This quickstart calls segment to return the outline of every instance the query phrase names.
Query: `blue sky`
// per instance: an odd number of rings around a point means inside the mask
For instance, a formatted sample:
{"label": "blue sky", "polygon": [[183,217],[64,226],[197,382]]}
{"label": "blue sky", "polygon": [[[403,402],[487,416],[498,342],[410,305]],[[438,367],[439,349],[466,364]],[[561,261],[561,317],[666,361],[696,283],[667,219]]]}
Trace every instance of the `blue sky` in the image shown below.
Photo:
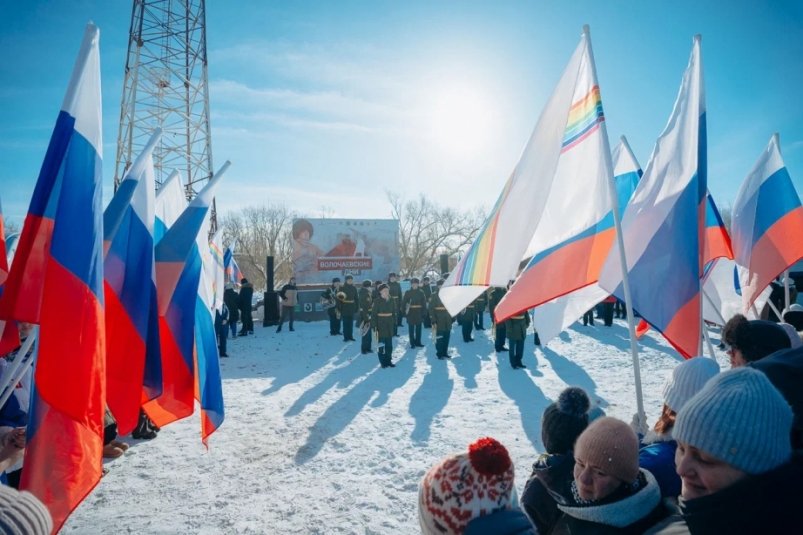
{"label": "blue sky", "polygon": [[[338,217],[389,217],[386,190],[414,196],[422,191],[440,203],[456,207],[491,206],[515,164],[545,102],[576,45],[583,23],[590,25],[611,145],[625,133],[643,167],[670,113],[696,32],[702,34],[709,139],[709,185],[719,205],[728,205],[774,131],[779,132],[786,164],[799,190],[803,184],[803,3],[790,1],[671,2],[395,1],[209,1],[206,12],[214,166],[233,160],[217,200],[222,213],[250,204],[282,202],[301,213],[316,217],[323,210]],[[105,202],[110,196],[131,3],[121,0],[25,1],[0,0],[0,178],[0,195],[7,218],[20,223],[27,207],[86,22],[91,19],[101,28]]]}

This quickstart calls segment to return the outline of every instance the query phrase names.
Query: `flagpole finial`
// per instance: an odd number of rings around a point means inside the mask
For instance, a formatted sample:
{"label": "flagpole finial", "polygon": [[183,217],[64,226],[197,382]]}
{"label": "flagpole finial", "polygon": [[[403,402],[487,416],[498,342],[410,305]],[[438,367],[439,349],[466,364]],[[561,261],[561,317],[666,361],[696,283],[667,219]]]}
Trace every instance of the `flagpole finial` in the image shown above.
{"label": "flagpole finial", "polygon": [[698,43],[701,42],[702,36],[701,34],[695,34],[693,40]]}
{"label": "flagpole finial", "polygon": [[772,141],[777,145],[779,145],[779,134],[778,132],[774,132],[772,136]]}
{"label": "flagpole finial", "polygon": [[584,24],[583,27],[583,33],[585,36],[589,36],[590,34],[590,27],[588,24]]}
{"label": "flagpole finial", "polygon": [[620,141],[623,143],[627,143],[627,141],[625,135],[621,135],[620,137]]}

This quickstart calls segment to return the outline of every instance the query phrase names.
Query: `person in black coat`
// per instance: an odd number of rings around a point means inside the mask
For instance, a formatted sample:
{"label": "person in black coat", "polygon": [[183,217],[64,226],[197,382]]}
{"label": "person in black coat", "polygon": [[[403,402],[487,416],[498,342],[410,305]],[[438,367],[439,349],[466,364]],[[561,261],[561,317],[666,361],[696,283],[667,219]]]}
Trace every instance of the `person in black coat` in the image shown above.
{"label": "person in black coat", "polygon": [[232,283],[226,283],[224,293],[224,301],[229,311],[229,317],[228,326],[231,331],[231,337],[235,338],[237,334],[237,324],[239,320],[239,297]]}
{"label": "person in black coat", "polygon": [[337,294],[340,290],[341,285],[341,281],[339,277],[332,278],[332,285],[323,292],[321,298],[321,304],[326,307],[327,312],[330,324],[330,336],[341,335],[341,320],[340,313],[338,306]]}
{"label": "person in black coat", "polygon": [[253,291],[253,285],[245,278],[241,278],[241,286],[238,303],[239,307],[240,315],[242,322],[242,327],[239,333],[240,336],[245,336],[248,334],[253,334],[252,303]]}
{"label": "person in black coat", "polygon": [[296,285],[296,281],[295,277],[291,277],[288,283],[283,286],[279,292],[279,296],[281,300],[281,312],[280,321],[276,331],[277,333],[281,332],[283,324],[285,320],[289,320],[289,330],[294,332],[294,313],[297,300],[297,293],[298,289]]}
{"label": "person in black coat", "polygon": [[[431,281],[429,277],[426,276],[422,278],[421,288],[424,293],[426,301],[426,308],[428,311],[429,301],[432,295],[432,288]],[[429,314],[425,312],[423,320],[423,326],[428,329],[431,328],[431,320]]]}
{"label": "person in black coat", "polygon": [[228,357],[227,350],[228,325],[230,314],[227,306],[224,301],[220,310],[215,310],[215,329],[218,341],[219,357]]}
{"label": "person in black coat", "polygon": [[567,494],[572,480],[575,461],[572,452],[575,441],[588,425],[590,401],[585,391],[578,387],[568,387],[562,391],[557,400],[545,408],[542,418],[541,437],[546,451],[533,464],[532,473],[524,488],[520,502],[522,508],[541,534],[549,534],[562,515],[553,496],[548,489],[561,495]]}

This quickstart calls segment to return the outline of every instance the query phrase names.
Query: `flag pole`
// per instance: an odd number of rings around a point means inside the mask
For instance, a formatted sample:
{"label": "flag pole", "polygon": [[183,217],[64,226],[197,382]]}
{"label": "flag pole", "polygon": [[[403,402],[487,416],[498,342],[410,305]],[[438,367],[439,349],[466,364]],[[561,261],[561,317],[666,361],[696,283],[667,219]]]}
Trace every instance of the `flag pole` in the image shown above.
{"label": "flag pole", "polygon": [[[613,178],[613,168],[610,147],[607,141],[607,131],[604,121],[601,125],[605,147],[603,156],[608,174],[607,180],[612,201],[613,213],[618,245],[627,317],[630,336],[630,343],[631,355],[633,363],[638,417],[641,426],[646,425],[646,417],[644,409],[642,387],[634,316],[631,301],[631,295],[627,270],[627,264],[616,190]],[[590,30],[588,25],[584,25],[583,30],[586,40],[594,80],[597,79],[595,62],[590,37]]]}
{"label": "flag pole", "polygon": [[723,317],[721,311],[714,304],[711,298],[707,294],[701,286],[701,292],[704,298],[715,312],[722,322],[723,327],[728,321]]}
{"label": "flag pole", "polygon": [[[789,269],[784,271],[784,279],[783,281],[784,285],[785,301],[785,305],[784,310],[787,310],[790,306],[790,291],[789,280],[790,282],[789,273]],[[783,321],[783,317],[779,316],[779,320]]]}
{"label": "flag pole", "polygon": [[[781,313],[775,305],[771,300],[767,300],[767,303],[769,306],[779,319],[779,321],[783,321],[783,318]],[[757,317],[758,319],[758,314],[755,308],[755,304],[753,304],[754,311],[756,312]]]}
{"label": "flag pole", "polygon": [[5,379],[0,389],[0,407],[3,407],[18,383],[25,371],[27,371],[27,367],[23,367],[23,363],[27,362],[29,365],[35,358],[26,358],[33,344],[37,340],[39,327],[35,326],[18,351],[14,360],[5,373]]}
{"label": "flag pole", "polygon": [[703,332],[703,336],[709,350],[710,356],[712,359],[716,360],[715,352],[709,335],[707,327],[705,323],[705,320],[701,318],[701,327]]}

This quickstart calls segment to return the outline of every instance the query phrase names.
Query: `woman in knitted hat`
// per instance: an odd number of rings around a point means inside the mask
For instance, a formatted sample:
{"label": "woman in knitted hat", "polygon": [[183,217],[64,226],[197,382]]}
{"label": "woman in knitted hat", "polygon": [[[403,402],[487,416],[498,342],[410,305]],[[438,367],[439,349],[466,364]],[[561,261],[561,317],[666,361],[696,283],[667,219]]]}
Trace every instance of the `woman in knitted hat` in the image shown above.
{"label": "woman in knitted hat", "polygon": [[448,456],[428,470],[420,483],[418,508],[420,525],[423,535],[461,534],[468,535],[483,535],[491,533],[498,535],[519,535],[536,534],[527,517],[516,508],[516,496],[514,484],[514,469],[506,448],[493,438],[486,437],[478,440],[469,446],[467,452]]}
{"label": "woman in knitted hat", "polygon": [[653,428],[641,439],[642,446],[639,453],[639,466],[649,471],[654,475],[665,498],[677,498],[681,490],[681,481],[675,469],[675,453],[677,444],[671,435],[677,413],[689,399],[699,392],[708,381],[719,373],[719,365],[715,360],[700,356],[682,362],[674,368],[671,379],[664,388],[663,395],[664,402],[661,415]]}
{"label": "woman in knitted hat", "polygon": [[562,514],[548,489],[552,489],[560,494],[567,493],[573,476],[574,458],[572,452],[576,439],[588,426],[590,401],[585,391],[578,387],[568,387],[560,393],[558,399],[546,408],[542,417],[541,435],[545,451],[533,464],[532,473],[524,488],[521,499],[522,508],[542,535],[550,533]]}
{"label": "woman in knitted hat", "polygon": [[638,438],[629,425],[615,418],[603,417],[592,422],[580,436],[574,446],[575,463],[569,492],[562,495],[558,507],[564,514],[555,526],[553,533],[587,534],[641,534],[665,517],[667,512],[661,503],[661,494],[657,482],[650,472],[638,467]]}
{"label": "woman in knitted hat", "polygon": [[779,350],[791,347],[790,339],[784,330],[774,322],[762,320],[749,320],[741,314],[737,314],[727,322],[722,331],[722,338],[726,345],[732,368],[743,366],[750,362],[759,360]]}
{"label": "woman in knitted hat", "polygon": [[803,525],[803,459],[799,456],[793,457],[790,442],[792,412],[788,404],[763,373],[748,367],[743,367],[718,374],[679,411],[673,433],[678,443],[676,458],[677,471],[682,480],[680,516],[655,533],[676,533],[682,528],[694,534],[725,534],[798,533]]}

